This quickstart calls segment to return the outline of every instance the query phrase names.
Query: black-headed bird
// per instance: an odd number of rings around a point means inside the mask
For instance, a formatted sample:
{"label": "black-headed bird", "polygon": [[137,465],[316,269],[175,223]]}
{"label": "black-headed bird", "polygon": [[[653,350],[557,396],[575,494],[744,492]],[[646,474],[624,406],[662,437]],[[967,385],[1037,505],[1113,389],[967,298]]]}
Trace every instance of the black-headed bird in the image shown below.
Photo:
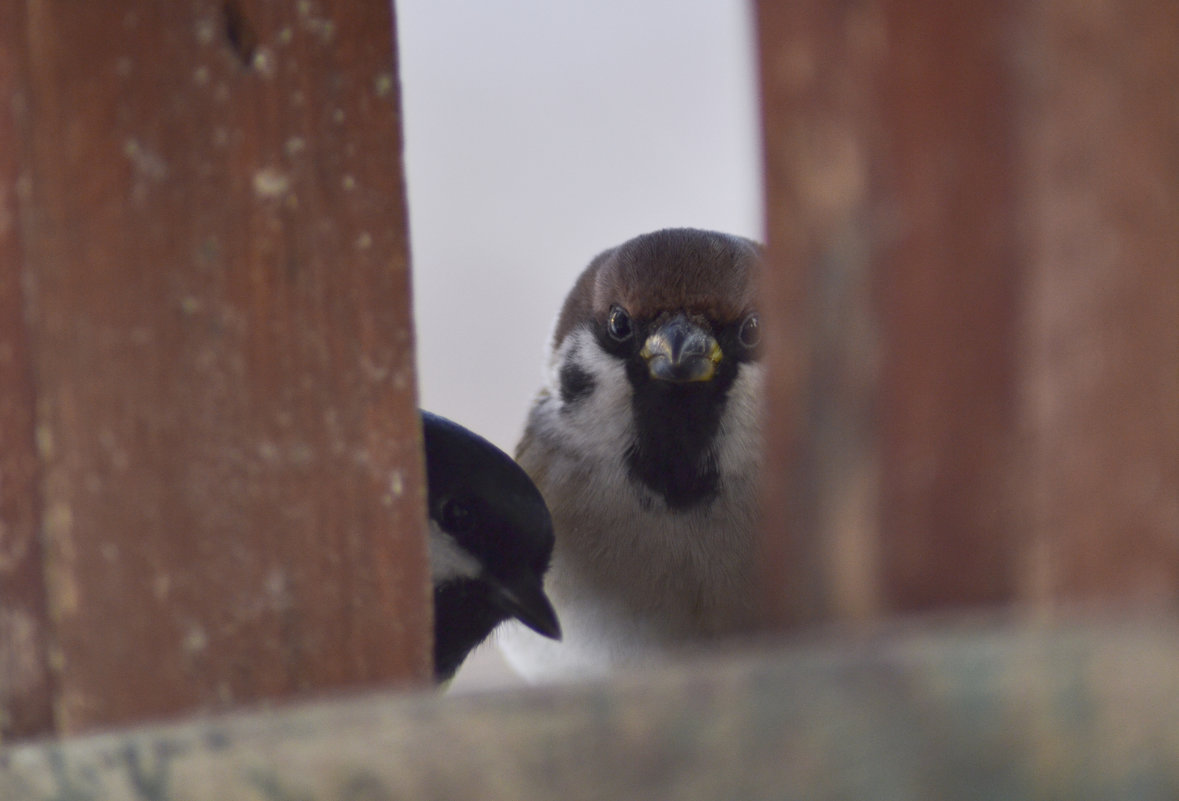
{"label": "black-headed bird", "polygon": [[763,370],[759,362],[760,326],[754,290],[762,253],[755,242],[735,236],[693,229],[668,229],[637,237],[596,257],[578,278],[559,315],[552,342],[549,378],[530,410],[516,458],[542,492],[553,516],[556,543],[546,587],[562,622],[564,637],[559,644],[526,637],[515,627],[505,627],[498,640],[510,664],[529,680],[594,675],[685,645],[749,631],[754,626],[757,494],[761,455],[760,422]]}
{"label": "black-headed bird", "polygon": [[559,620],[543,590],[543,580],[553,549],[552,522],[543,498],[525,472],[503,451],[464,427],[426,411],[421,412],[427,473],[429,530],[428,547],[435,608],[435,677],[439,683],[450,680],[470,652],[502,622],[513,617],[544,637],[561,638]]}

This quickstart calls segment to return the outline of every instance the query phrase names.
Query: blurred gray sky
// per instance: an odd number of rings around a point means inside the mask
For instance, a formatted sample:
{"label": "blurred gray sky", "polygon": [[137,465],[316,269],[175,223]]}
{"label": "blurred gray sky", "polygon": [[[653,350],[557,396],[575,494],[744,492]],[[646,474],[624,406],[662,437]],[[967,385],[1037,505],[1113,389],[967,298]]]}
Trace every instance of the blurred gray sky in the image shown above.
{"label": "blurred gray sky", "polygon": [[511,452],[521,431],[529,403],[542,382],[552,323],[577,274],[596,253],[642,232],[670,226],[708,227],[762,239],[762,188],[751,9],[739,0],[396,0],[403,99],[421,403],[472,428]]}

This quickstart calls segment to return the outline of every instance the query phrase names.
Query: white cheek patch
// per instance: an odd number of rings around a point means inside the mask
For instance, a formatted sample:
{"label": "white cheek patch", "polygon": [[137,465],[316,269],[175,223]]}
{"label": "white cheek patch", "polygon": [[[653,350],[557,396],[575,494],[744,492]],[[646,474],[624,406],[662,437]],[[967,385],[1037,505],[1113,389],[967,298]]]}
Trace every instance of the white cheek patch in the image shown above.
{"label": "white cheek patch", "polygon": [[429,520],[428,551],[432,582],[436,585],[461,578],[474,579],[479,577],[482,571],[480,563],[477,558],[464,548],[450,535],[441,529],[434,520]]}
{"label": "white cheek patch", "polygon": [[[550,363],[549,380],[550,403],[540,413],[550,417],[545,427],[559,432],[566,446],[584,455],[597,455],[603,458],[617,459],[632,442],[634,434],[631,405],[632,389],[622,361],[604,352],[589,329],[582,327],[571,332],[554,354]],[[573,363],[593,380],[593,392],[568,404],[560,400],[561,368]]]}
{"label": "white cheek patch", "polygon": [[729,391],[720,424],[718,457],[722,473],[727,475],[755,477],[761,463],[762,441],[762,404],[765,368],[759,363],[745,363],[740,366],[733,384]]}

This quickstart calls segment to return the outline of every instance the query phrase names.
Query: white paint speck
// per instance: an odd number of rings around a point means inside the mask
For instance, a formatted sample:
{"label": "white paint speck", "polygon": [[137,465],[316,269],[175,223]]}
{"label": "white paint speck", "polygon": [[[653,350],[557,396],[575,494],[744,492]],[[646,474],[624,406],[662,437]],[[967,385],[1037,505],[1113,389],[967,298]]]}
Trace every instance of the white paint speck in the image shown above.
{"label": "white paint speck", "polygon": [[213,42],[216,35],[216,27],[214,23],[211,19],[205,18],[197,21],[195,28],[195,36],[198,43],[208,46]]}
{"label": "white paint speck", "polygon": [[375,362],[367,356],[361,358],[360,363],[361,370],[368,379],[374,383],[381,383],[387,380],[390,373],[390,369]]}
{"label": "white paint speck", "polygon": [[163,600],[167,598],[170,592],[172,582],[170,576],[164,574],[156,576],[152,583],[152,589],[155,596],[158,600]]}
{"label": "white paint speck", "polygon": [[262,76],[268,78],[272,77],[276,68],[276,60],[274,54],[270,49],[263,47],[259,47],[255,52],[253,56],[252,63],[253,68]]}
{"label": "white paint speck", "polygon": [[183,650],[190,655],[198,653],[206,649],[208,645],[209,639],[204,629],[198,624],[192,624],[189,628],[184,637],[182,644]]}
{"label": "white paint speck", "polygon": [[166,162],[159,155],[148,149],[135,139],[126,139],[123,146],[123,154],[131,163],[138,175],[154,181],[161,181],[168,175],[168,168]]}
{"label": "white paint speck", "polygon": [[64,652],[58,644],[54,643],[49,646],[47,650],[47,655],[50,668],[58,673],[63,672],[66,665],[66,660]]}
{"label": "white paint speck", "polygon": [[255,173],[253,179],[253,187],[257,197],[270,199],[280,197],[290,189],[290,178],[284,173],[274,168],[263,168]]}
{"label": "white paint speck", "polygon": [[266,593],[278,602],[280,608],[287,594],[289,581],[284,570],[280,568],[275,568],[269,573],[264,581],[264,588]]}
{"label": "white paint speck", "polygon": [[55,442],[52,429],[47,425],[37,425],[35,435],[38,453],[43,461],[49,461],[53,459],[55,451]]}

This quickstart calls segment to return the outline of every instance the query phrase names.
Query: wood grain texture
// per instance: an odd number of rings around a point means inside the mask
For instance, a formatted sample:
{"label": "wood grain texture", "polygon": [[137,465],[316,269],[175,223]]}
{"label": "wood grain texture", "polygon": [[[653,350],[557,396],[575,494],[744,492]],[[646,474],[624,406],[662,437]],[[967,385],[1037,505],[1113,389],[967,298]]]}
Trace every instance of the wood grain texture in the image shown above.
{"label": "wood grain texture", "polygon": [[1053,627],[981,624],[901,630],[687,662],[621,677],[612,683],[451,698],[375,695],[33,745],[0,751],[0,795],[8,801],[329,801],[362,801],[562,798],[572,800],[670,798],[701,801],[848,798],[897,799],[1046,799],[1168,801],[1179,793],[1179,671],[1179,633],[1173,620]]}
{"label": "wood grain texture", "polygon": [[770,367],[766,421],[765,514],[766,538],[765,581],[767,616],[778,626],[880,614],[878,510],[881,457],[877,417],[881,347],[874,288],[876,264],[871,168],[879,159],[874,106],[874,77],[882,65],[884,24],[878,4],[788,3],[762,2],[758,7],[766,164],[767,270],[763,286],[766,357]]}
{"label": "wood grain texture", "polygon": [[48,662],[49,630],[39,534],[40,472],[34,433],[35,396],[31,353],[24,315],[23,241],[19,217],[22,194],[27,196],[28,100],[23,43],[25,5],[17,0],[0,0],[0,742],[17,733],[50,731],[52,724],[52,680]]}
{"label": "wood grain texture", "polygon": [[1022,429],[1028,449],[1030,539],[1023,594],[1046,604],[1069,598],[1173,604],[1179,601],[1179,92],[1179,4],[1135,0],[1125,3],[1042,3],[1028,9],[1027,33],[1020,63],[1025,114],[1020,131],[1026,166],[1027,273],[1021,395]]}
{"label": "wood grain texture", "polygon": [[165,4],[133,0],[94,4],[50,0],[27,4],[29,197],[20,204],[26,313],[36,394],[35,435],[41,467],[40,520],[54,641],[55,713],[59,733],[347,686],[427,680],[429,610],[422,535],[423,481],[415,400],[398,99],[389,3],[382,0]]}
{"label": "wood grain texture", "polygon": [[877,424],[881,445],[879,520],[881,581],[886,609],[907,610],[1004,603],[1015,598],[1019,535],[1026,525],[1017,483],[1016,410],[1021,269],[1019,227],[1021,165],[1013,143],[1018,110],[1014,102],[1008,38],[1016,4],[1005,2],[972,5],[905,0],[883,4],[887,56],[879,73],[879,118],[882,130],[875,172],[877,265],[873,275],[882,344]]}
{"label": "wood grain texture", "polygon": [[868,0],[846,3],[759,4],[766,157],[768,259],[766,331],[771,370],[767,468],[767,593],[772,625],[868,619],[908,611],[1030,602],[1042,609],[1093,599],[1171,604],[1179,600],[1179,189],[1175,143],[1179,134],[1178,62],[1173,45],[1179,7],[1148,3],[947,4],[914,0]]}

